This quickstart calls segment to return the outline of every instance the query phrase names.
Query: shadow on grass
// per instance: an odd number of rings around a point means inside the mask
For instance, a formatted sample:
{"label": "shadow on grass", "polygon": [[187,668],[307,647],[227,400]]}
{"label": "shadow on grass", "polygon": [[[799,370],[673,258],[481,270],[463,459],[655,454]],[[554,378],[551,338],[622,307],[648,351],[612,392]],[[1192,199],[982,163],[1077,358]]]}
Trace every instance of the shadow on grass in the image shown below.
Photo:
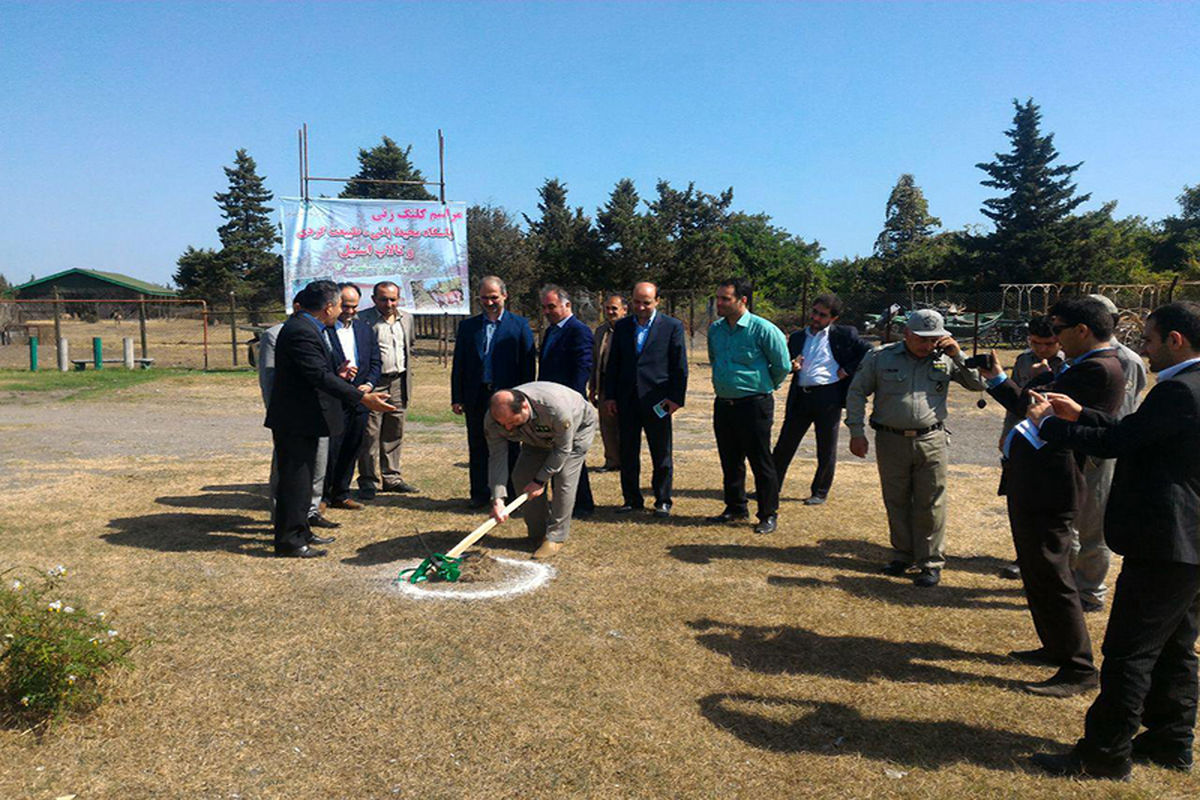
{"label": "shadow on grass", "polygon": [[[371,543],[359,548],[354,555],[343,559],[342,563],[353,566],[375,566],[393,562],[426,558],[434,553],[444,553],[452,548],[470,532],[459,530],[440,530],[416,533]],[[502,538],[487,536],[476,545],[494,552],[527,554],[536,549],[537,544],[523,537],[515,538]]]}
{"label": "shadow on grass", "polygon": [[156,498],[155,502],[162,505],[183,508],[214,509],[233,510],[270,511],[270,499],[255,494],[227,492],[215,492],[206,494],[187,496],[165,496]]}
{"label": "shadow on grass", "polygon": [[259,483],[221,484],[202,486],[200,491],[213,492],[239,492],[258,495],[265,496],[269,493],[269,484],[265,482]]}
{"label": "shadow on grass", "polygon": [[753,747],[780,753],[810,753],[822,755],[856,754],[870,759],[935,771],[952,764],[965,763],[992,769],[1020,769],[1016,760],[1033,752],[1058,749],[1062,745],[1049,739],[950,720],[918,720],[866,717],[851,706],[838,703],[738,693],[711,694],[698,700],[700,713],[715,726],[730,733]]}
{"label": "shadow on grass", "polygon": [[102,534],[100,538],[111,544],[170,552],[194,552],[223,550],[253,557],[270,557],[274,554],[272,528],[259,520],[243,515],[216,514],[162,513],[133,517],[113,519],[107,525],[116,532]]}
{"label": "shadow on grass", "polygon": [[417,511],[445,513],[456,513],[470,515],[477,515],[481,524],[487,517],[488,509],[471,509],[465,498],[435,498],[413,493],[378,492],[373,500],[368,501],[370,506],[403,509]]}
{"label": "shadow on grass", "polygon": [[943,583],[933,590],[914,587],[909,579],[837,575],[831,583],[808,577],[770,575],[766,580],[769,585],[782,587],[805,588],[833,586],[859,598],[884,601],[907,606],[935,608],[979,608],[1022,611],[1026,610],[1022,590],[1015,588],[986,588],[954,586]]}
{"label": "shadow on grass", "polygon": [[1021,682],[951,669],[934,662],[971,661],[1010,666],[1014,664],[1009,658],[990,653],[963,650],[936,642],[894,641],[864,636],[829,636],[795,626],[751,626],[702,619],[686,623],[695,631],[698,644],[729,658],[733,666],[771,675],[819,675],[863,683],[883,680],[937,684],[980,684],[1007,689],[1019,687]]}

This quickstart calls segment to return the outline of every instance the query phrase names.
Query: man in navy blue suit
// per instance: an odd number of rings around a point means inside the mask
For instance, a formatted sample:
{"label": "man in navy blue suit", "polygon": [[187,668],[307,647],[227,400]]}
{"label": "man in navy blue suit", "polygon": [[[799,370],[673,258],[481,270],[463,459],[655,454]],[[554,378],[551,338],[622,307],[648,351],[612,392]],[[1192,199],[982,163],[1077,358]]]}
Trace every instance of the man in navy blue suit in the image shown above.
{"label": "man in navy blue suit", "polygon": [[633,314],[615,323],[608,364],[606,395],[609,413],[616,414],[620,432],[622,504],[617,513],[627,513],[644,507],[640,483],[640,464],[641,436],[644,430],[651,457],[655,517],[666,517],[670,514],[673,471],[672,450],[672,414],[684,405],[687,382],[687,365],[684,327],[681,322],[657,311],[657,285],[642,281],[634,287],[632,298]]}
{"label": "man in navy blue suit", "polygon": [[[539,380],[568,386],[586,397],[593,361],[594,337],[591,329],[573,314],[569,296],[565,290],[552,284],[543,287],[540,294],[543,313],[548,323],[541,344],[539,364]],[[589,516],[594,510],[594,501],[585,464],[581,471],[574,510],[574,516]]]}
{"label": "man in navy blue suit", "polygon": [[[488,448],[484,434],[484,418],[488,412],[491,395],[499,389],[509,389],[535,379],[537,356],[532,330],[525,318],[506,310],[507,291],[503,280],[496,276],[485,276],[479,284],[478,299],[483,312],[461,322],[457,330],[451,377],[451,402],[454,413],[465,416],[469,452],[470,502],[471,508],[482,508],[490,504],[491,492],[488,483]],[[520,451],[519,443],[509,443],[510,473]]]}
{"label": "man in navy blue suit", "polygon": [[[341,292],[341,314],[332,329],[331,342],[336,362],[349,364],[349,382],[363,393],[374,390],[381,374],[381,360],[377,339],[371,327],[356,316],[362,293],[354,283],[343,283],[339,285]],[[360,403],[346,404],[343,435],[330,443],[325,495],[329,507],[354,510],[360,510],[364,505],[350,497],[350,486],[370,412]]]}

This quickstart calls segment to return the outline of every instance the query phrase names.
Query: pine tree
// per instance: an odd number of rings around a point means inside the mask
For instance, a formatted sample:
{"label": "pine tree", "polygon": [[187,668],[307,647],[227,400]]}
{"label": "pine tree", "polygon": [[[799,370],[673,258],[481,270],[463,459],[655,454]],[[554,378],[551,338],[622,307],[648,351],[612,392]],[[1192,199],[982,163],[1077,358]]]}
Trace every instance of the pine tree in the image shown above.
{"label": "pine tree", "polygon": [[537,205],[541,215],[537,221],[525,216],[530,232],[530,239],[535,249],[538,266],[544,281],[562,284],[566,288],[601,288],[600,242],[591,220],[579,206],[572,211],[567,204],[567,186],[555,178],[547,179],[539,191],[541,202]]}
{"label": "pine tree", "polygon": [[636,281],[647,279],[648,242],[647,237],[647,219],[637,211],[640,199],[634,184],[631,179],[620,179],[614,188],[607,203],[597,211],[597,226],[600,244],[603,250],[602,284],[609,290],[630,291]]}
{"label": "pine tree", "polygon": [[221,301],[227,301],[228,293],[235,290],[237,279],[227,262],[218,251],[206,248],[197,249],[189,245],[177,262],[178,268],[173,278],[183,298],[205,300],[212,306]]}
{"label": "pine tree", "polygon": [[1010,153],[995,153],[995,161],[975,164],[989,176],[981,185],[1004,191],[1005,195],[984,200],[982,213],[995,223],[995,233],[985,239],[984,268],[1003,283],[1066,280],[1068,267],[1063,261],[1063,249],[1072,246],[1065,238],[1064,223],[1078,206],[1090,199],[1091,194],[1077,195],[1071,177],[1083,163],[1053,165],[1060,155],[1053,145],[1053,134],[1041,135],[1040,130],[1041,112],[1030,98],[1023,105],[1014,99],[1015,114],[1012,128],[1005,132],[1013,145]]}
{"label": "pine tree", "polygon": [[915,183],[913,175],[907,173],[900,176],[887,201],[884,226],[875,243],[875,256],[884,260],[904,255],[913,245],[929,238],[941,224],[941,220],[929,214],[928,203],[922,191]]}
{"label": "pine tree", "polygon": [[227,223],[217,229],[222,246],[221,255],[237,284],[232,290],[256,306],[274,301],[279,297],[282,287],[282,261],[274,249],[281,241],[276,226],[269,218],[273,209],[267,205],[274,195],[264,187],[264,179],[257,174],[255,162],[243,148],[236,151],[234,166],[224,168],[229,184],[229,191],[213,195]]}
{"label": "pine tree", "polygon": [[661,285],[671,292],[670,301],[714,290],[716,282],[728,276],[737,265],[725,233],[734,191],[730,188],[718,195],[697,191],[693,182],[683,191],[675,189],[664,179],[656,185],[658,198],[650,204],[649,247],[651,270]]}
{"label": "pine tree", "polygon": [[1156,269],[1181,274],[1190,279],[1200,278],[1200,185],[1192,187],[1184,186],[1182,194],[1177,197],[1180,208],[1180,214],[1164,219],[1161,224],[1162,234],[1159,244],[1153,248],[1153,258]]}
{"label": "pine tree", "polygon": [[382,143],[369,149],[360,149],[358,159],[360,166],[359,172],[348,183],[339,196],[345,198],[431,200],[437,199],[423,185],[413,184],[375,183],[361,179],[396,181],[424,181],[425,177],[410,161],[411,145],[402,149],[390,137],[382,136]]}
{"label": "pine tree", "polygon": [[514,310],[525,312],[535,309],[536,299],[531,297],[536,290],[537,269],[531,245],[512,215],[504,207],[472,205],[467,211],[467,222],[470,282],[473,299],[481,277],[488,275],[500,275],[505,280],[511,303],[521,307]]}

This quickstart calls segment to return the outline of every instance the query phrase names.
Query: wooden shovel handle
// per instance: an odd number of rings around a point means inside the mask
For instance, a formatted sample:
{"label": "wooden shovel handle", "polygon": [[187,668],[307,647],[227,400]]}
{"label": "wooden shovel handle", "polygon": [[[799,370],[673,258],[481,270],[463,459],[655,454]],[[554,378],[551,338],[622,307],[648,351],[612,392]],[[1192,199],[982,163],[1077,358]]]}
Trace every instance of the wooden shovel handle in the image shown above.
{"label": "wooden shovel handle", "polygon": [[[490,518],[479,526],[462,540],[453,548],[444,555],[448,557],[458,557],[472,545],[494,528],[498,523],[495,518]],[[505,513],[509,515],[523,504],[530,496],[526,493],[522,493],[504,508]]]}

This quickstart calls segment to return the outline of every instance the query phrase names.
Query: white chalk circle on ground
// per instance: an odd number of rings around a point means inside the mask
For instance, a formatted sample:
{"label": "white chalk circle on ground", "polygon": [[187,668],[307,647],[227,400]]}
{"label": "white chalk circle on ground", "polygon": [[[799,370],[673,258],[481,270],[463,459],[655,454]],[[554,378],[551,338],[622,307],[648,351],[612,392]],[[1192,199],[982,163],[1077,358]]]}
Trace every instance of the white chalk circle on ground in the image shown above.
{"label": "white chalk circle on ground", "polygon": [[[527,560],[523,561],[500,557],[493,558],[515,574],[498,582],[476,587],[471,583],[424,582],[413,584],[406,581],[395,581],[396,573],[392,573],[391,588],[404,595],[417,598],[471,600],[479,600],[512,597],[530,592],[545,584],[554,574],[553,568],[542,562]],[[415,567],[421,562],[413,562],[398,565],[399,569]]]}

